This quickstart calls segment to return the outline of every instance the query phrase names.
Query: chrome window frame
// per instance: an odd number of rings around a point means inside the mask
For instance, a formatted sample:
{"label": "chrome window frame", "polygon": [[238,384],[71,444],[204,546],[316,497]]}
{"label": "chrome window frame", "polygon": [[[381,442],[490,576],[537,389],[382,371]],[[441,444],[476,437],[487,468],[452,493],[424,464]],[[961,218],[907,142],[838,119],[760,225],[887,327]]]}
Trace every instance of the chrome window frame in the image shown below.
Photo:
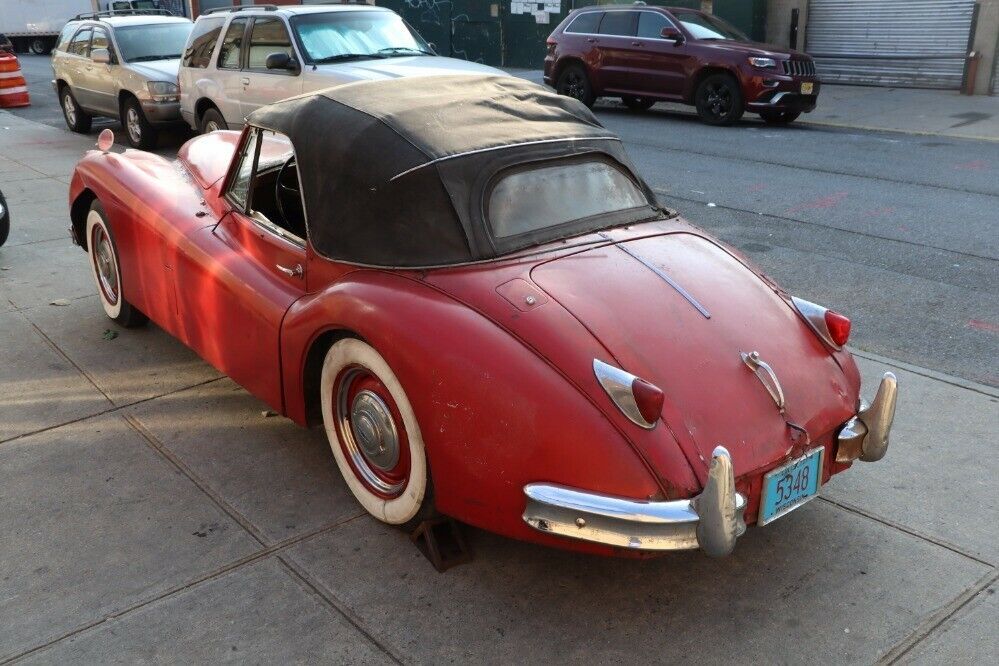
{"label": "chrome window frame", "polygon": [[584,14],[616,12],[619,11],[628,11],[640,13],[651,13],[665,18],[673,28],[678,30],[686,39],[693,39],[688,37],[686,32],[680,28],[669,14],[651,9],[628,6],[622,6],[618,7],[608,7],[597,10],[581,11],[566,28],[562,32],[566,34],[606,38],[627,39],[662,42],[676,44],[674,40],[659,38],[644,37],[600,33],[578,32],[570,32],[569,29],[578,18]]}

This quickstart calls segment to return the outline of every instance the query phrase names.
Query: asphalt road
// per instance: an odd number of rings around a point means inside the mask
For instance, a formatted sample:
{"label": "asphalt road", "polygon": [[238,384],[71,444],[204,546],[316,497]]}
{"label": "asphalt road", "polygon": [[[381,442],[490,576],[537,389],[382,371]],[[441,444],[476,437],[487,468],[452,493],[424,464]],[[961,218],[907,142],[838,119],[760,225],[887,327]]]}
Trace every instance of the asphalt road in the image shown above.
{"label": "asphalt road", "polygon": [[[999,142],[828,128],[801,124],[785,128],[770,128],[751,116],[732,128],[705,127],[689,112],[657,108],[637,115],[616,104],[599,104],[596,110],[601,121],[622,137],[636,165],[667,206],[678,209],[683,216],[744,251],[791,292],[843,312],[853,319],[852,345],[889,357],[995,387],[999,384]],[[33,106],[15,111],[18,116],[59,127],[64,123],[52,87],[48,57],[22,57]],[[187,135],[181,132],[163,138],[158,153],[171,156]],[[101,120],[94,128],[111,127],[122,138],[118,122]]]}

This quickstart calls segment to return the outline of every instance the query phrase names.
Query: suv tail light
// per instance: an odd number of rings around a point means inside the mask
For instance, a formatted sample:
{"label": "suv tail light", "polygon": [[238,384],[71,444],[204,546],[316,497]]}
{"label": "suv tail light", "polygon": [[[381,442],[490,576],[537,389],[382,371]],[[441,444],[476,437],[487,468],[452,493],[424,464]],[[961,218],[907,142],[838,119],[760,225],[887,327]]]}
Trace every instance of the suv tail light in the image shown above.
{"label": "suv tail light", "polygon": [[664,394],[658,387],[630,373],[598,360],[594,358],[593,369],[599,383],[615,404],[629,420],[646,429],[653,429],[660,418],[664,401]]}
{"label": "suv tail light", "polygon": [[849,318],[835,311],[797,297],[792,297],[792,302],[797,310],[816,334],[836,350],[841,349],[848,341],[851,328],[851,322]]}

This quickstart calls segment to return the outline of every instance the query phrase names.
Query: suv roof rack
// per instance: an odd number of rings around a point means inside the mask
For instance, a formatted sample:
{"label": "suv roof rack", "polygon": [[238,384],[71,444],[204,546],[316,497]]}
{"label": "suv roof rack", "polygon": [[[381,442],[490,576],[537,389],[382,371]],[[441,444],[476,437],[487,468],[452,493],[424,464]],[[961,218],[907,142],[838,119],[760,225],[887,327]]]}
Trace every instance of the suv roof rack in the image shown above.
{"label": "suv roof rack", "polygon": [[118,16],[133,16],[137,15],[166,16],[175,16],[172,12],[166,9],[115,9],[98,12],[82,13],[75,16],[72,20],[76,21],[81,20],[96,20]]}
{"label": "suv roof rack", "polygon": [[200,15],[206,15],[227,12],[236,12],[250,10],[277,11],[278,6],[271,4],[265,4],[261,5],[224,6],[209,9],[201,12]]}

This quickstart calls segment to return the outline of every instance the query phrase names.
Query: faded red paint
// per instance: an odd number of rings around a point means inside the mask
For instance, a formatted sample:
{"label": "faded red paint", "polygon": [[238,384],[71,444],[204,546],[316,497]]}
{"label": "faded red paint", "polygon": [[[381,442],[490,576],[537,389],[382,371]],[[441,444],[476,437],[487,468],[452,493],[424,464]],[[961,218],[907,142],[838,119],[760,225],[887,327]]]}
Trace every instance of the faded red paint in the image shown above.
{"label": "faded red paint", "polygon": [[[220,194],[239,135],[215,133],[187,142],[176,165],[148,152],[90,153],[77,165],[70,187],[70,202],[90,191],[103,203],[119,250],[124,297],[164,329],[279,412],[306,426],[305,378],[310,347],[327,331],[349,331],[367,341],[386,359],[408,394],[426,444],[438,510],[462,521],[512,537],[588,552],[636,556],[632,553],[545,535],[522,521],[524,484],[545,481],[628,498],[686,498],[700,492],[713,447],[722,442],[732,452],[739,488],[750,494],[747,522],[755,522],[762,473],[798,455],[806,444],[794,438],[762,385],[743,364],[738,352],[759,350],[780,376],[788,395],[787,419],[809,430],[811,441],[828,447],[825,479],[849,466],[833,464],[835,432],[854,412],[860,388],[859,373],[850,353],[829,351],[794,312],[785,295],[744,258],[680,219],[657,221],[586,237],[587,245],[555,243],[486,263],[425,271],[364,268],[327,260],[270,235],[234,210]],[[636,427],[616,408],[592,375],[593,358],[617,364],[655,383],[667,394],[662,423],[651,431]],[[671,272],[711,312],[708,320],[622,247]],[[304,267],[304,278],[289,277],[273,267],[298,263]],[[514,302],[534,295],[535,304]]]}

